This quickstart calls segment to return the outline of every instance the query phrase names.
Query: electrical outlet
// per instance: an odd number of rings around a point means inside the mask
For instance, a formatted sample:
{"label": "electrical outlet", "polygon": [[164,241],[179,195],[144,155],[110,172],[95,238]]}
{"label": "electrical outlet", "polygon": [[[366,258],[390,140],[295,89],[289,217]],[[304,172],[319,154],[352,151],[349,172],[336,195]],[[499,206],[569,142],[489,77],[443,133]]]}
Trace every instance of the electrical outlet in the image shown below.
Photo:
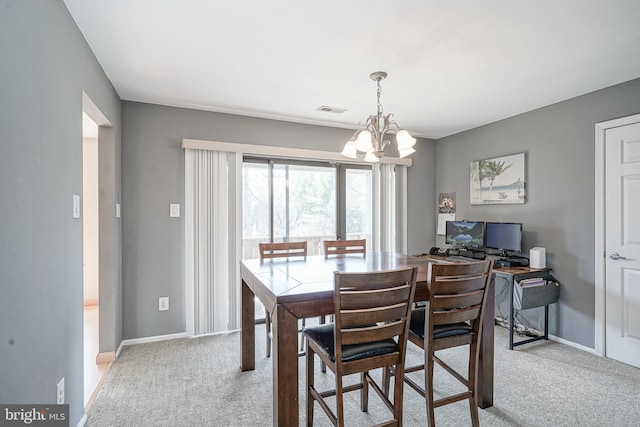
{"label": "electrical outlet", "polygon": [[59,382],[56,387],[57,393],[57,404],[64,404],[65,400],[65,383],[64,376]]}
{"label": "electrical outlet", "polygon": [[169,297],[160,297],[159,300],[159,311],[168,311],[169,309]]}

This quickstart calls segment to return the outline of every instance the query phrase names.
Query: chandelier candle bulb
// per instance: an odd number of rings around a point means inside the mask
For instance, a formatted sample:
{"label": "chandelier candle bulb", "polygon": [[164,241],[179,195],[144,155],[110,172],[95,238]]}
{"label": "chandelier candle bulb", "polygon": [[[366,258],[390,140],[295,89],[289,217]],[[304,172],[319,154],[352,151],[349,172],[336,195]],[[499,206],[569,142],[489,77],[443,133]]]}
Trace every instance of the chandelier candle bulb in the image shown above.
{"label": "chandelier candle bulb", "polygon": [[372,140],[372,136],[370,132],[365,130],[366,131],[358,131],[358,136],[355,141],[355,146],[358,151],[365,152],[373,152]]}
{"label": "chandelier candle bulb", "polygon": [[341,154],[342,155],[346,157],[356,159],[357,157],[357,150],[354,141],[350,140],[345,146]]}

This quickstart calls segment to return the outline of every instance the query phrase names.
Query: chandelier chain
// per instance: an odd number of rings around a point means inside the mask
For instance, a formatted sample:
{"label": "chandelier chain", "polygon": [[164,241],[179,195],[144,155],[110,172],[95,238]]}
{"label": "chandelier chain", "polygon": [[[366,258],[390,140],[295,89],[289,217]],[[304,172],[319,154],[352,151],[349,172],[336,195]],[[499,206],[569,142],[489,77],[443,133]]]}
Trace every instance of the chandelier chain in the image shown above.
{"label": "chandelier chain", "polygon": [[382,91],[381,87],[380,80],[377,80],[377,116],[379,120],[382,117],[383,113],[383,109],[382,105],[380,101]]}

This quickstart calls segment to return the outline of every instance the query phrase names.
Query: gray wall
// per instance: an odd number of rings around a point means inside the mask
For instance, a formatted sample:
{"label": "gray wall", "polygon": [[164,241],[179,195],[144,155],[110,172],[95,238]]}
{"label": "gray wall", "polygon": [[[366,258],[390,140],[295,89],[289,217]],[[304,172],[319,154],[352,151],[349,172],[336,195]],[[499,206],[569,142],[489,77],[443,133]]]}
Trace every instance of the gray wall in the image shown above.
{"label": "gray wall", "polygon": [[0,0],[0,134],[2,138],[0,160],[0,319],[0,403],[55,403],[56,385],[61,378],[65,378],[66,402],[70,404],[70,425],[76,425],[83,415],[83,338],[82,221],[72,218],[72,194],[82,195],[82,90],[86,92],[114,126],[116,159],[120,149],[120,101],[61,0],[22,1]]}
{"label": "gray wall", "polygon": [[[524,247],[527,254],[530,247],[541,246],[546,248],[548,265],[562,284],[559,304],[552,308],[550,333],[590,348],[595,347],[594,326],[595,283],[594,273],[595,223],[595,123],[640,113],[640,78],[629,82],[585,95],[443,139],[437,142],[436,188],[438,192],[457,192],[457,218],[462,219],[491,221],[522,222],[524,229]],[[528,174],[528,201],[521,205],[499,205],[471,206],[469,202],[469,163],[474,160],[518,153],[527,152]],[[443,245],[442,236],[438,236],[439,245]]]}
{"label": "gray wall", "polygon": [[[353,132],[349,130],[300,124],[123,101],[123,142],[122,179],[125,184],[123,190],[123,338],[128,339],[185,332],[184,291],[184,218],[169,218],[169,203],[180,203],[184,210],[184,154],[179,145],[183,138],[338,151]],[[413,156],[414,166],[409,169],[409,193],[418,195],[409,199],[409,249],[411,253],[421,252],[434,241],[434,212],[432,208],[435,198],[434,188],[435,142],[421,139]],[[170,296],[170,311],[158,312],[159,296]]]}

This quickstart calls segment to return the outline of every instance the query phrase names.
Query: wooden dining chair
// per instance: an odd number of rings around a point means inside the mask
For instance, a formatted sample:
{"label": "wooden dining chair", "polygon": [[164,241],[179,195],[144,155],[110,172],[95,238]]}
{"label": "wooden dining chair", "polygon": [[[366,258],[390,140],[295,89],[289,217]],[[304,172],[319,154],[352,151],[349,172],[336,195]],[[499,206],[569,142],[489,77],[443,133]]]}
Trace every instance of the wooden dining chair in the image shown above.
{"label": "wooden dining chair", "polygon": [[[313,426],[314,404],[316,400],[335,426],[345,426],[344,415],[343,393],[361,389],[361,410],[365,413],[368,409],[368,392],[369,386],[375,390],[393,414],[393,419],[384,426],[402,426],[403,381],[395,381],[393,403],[369,374],[369,370],[394,366],[398,375],[403,375],[411,310],[416,285],[417,267],[409,267],[401,269],[377,272],[355,273],[335,272],[334,299],[335,322],[307,328],[303,332],[306,338],[307,394],[307,426]],[[318,392],[314,384],[314,360],[316,353],[335,375],[336,389]],[[343,376],[360,373],[360,383],[343,387]],[[332,411],[324,399],[335,395],[337,414]]]}
{"label": "wooden dining chair", "polygon": [[[350,240],[324,240],[323,242],[325,257],[326,258],[333,255],[338,255],[359,254],[366,255],[366,239],[354,239]],[[326,316],[322,315],[318,320],[322,324],[326,323]],[[322,362],[321,367],[322,372],[326,372],[326,366]],[[328,320],[333,321],[333,315],[330,315]]]}
{"label": "wooden dining chair", "polygon": [[[434,408],[463,400],[468,399],[473,427],[479,426],[479,420],[477,402],[477,379],[483,315],[486,303],[488,286],[492,276],[493,260],[486,260],[477,262],[446,264],[429,264],[427,280],[429,298],[425,306],[413,309],[410,322],[409,341],[424,349],[424,364],[405,368],[404,381],[425,398],[428,422],[431,427],[435,426]],[[433,382],[434,361],[465,386],[466,390],[460,393],[434,400]],[[466,377],[455,370],[436,355],[437,351],[469,344],[469,354]],[[424,389],[406,374],[424,369]],[[383,380],[383,386],[388,394],[388,374],[392,371],[386,370]]]}
{"label": "wooden dining chair", "polygon": [[357,240],[325,240],[323,241],[325,257],[329,257],[331,255],[358,254],[366,254],[366,239],[359,239]]}
{"label": "wooden dining chair", "polygon": [[[276,258],[307,257],[307,241],[301,241],[299,242],[269,243],[259,243],[259,250],[260,258],[264,263],[264,260]],[[271,328],[271,314],[267,308],[265,312],[266,340],[266,356],[270,358],[271,352],[271,339],[272,335]],[[303,328],[304,326],[304,318],[303,320]]]}

